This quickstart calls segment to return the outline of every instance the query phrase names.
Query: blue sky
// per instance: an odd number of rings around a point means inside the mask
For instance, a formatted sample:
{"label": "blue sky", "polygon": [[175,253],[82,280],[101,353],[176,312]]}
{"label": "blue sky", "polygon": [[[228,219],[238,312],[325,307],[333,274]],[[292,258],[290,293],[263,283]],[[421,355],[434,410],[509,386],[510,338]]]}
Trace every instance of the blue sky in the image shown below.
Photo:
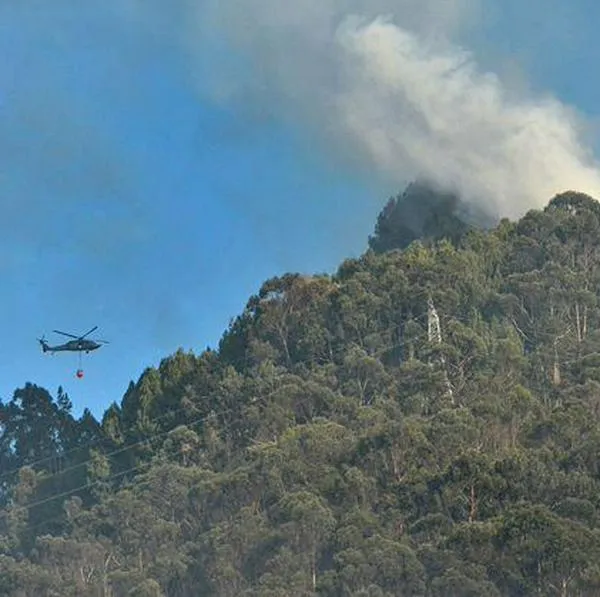
{"label": "blue sky", "polygon": [[[0,3],[0,230],[1,314],[0,395],[5,401],[28,380],[54,391],[61,384],[69,393],[77,415],[87,406],[99,417],[111,401],[120,401],[129,381],[180,347],[199,352],[208,345],[215,346],[231,318],[237,315],[265,279],[289,271],[332,272],[344,258],[362,253],[378,212],[389,195],[402,189],[399,180],[374,170],[356,153],[344,161],[314,131],[327,121],[310,119],[312,113],[271,109],[263,94],[253,108],[239,101],[218,102],[198,89],[198,80],[209,79],[214,63],[207,57],[190,57],[188,41],[175,34],[181,14],[158,14],[170,28],[157,37],[141,15],[121,14],[114,3],[56,3],[51,11],[41,3]],[[523,78],[533,90],[549,92],[582,110],[593,121],[598,115],[600,88],[592,70],[599,58],[594,27],[600,12],[597,4],[578,0],[553,14],[541,0],[526,5],[511,0],[502,15],[490,3],[463,37],[483,65]],[[82,333],[98,324],[97,336],[111,343],[84,359],[85,379],[76,381],[77,355],[42,355],[35,339],[45,333],[50,342],[61,340],[51,329]]]}

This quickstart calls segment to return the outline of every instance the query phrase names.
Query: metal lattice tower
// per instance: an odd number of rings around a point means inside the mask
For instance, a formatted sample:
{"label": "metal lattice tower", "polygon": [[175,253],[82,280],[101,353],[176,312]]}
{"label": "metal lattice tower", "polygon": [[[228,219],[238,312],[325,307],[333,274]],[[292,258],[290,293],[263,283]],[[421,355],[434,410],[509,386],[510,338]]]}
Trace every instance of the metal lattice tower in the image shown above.
{"label": "metal lattice tower", "polygon": [[[433,302],[431,296],[428,300],[428,339],[431,344],[442,344],[442,337],[439,316]],[[439,356],[439,364],[442,366],[446,388],[446,393],[452,400],[454,403],[452,388],[448,378],[444,355]]]}
{"label": "metal lattice tower", "polygon": [[439,318],[431,297],[428,300],[428,339],[430,343],[441,344],[442,341],[440,323]]}

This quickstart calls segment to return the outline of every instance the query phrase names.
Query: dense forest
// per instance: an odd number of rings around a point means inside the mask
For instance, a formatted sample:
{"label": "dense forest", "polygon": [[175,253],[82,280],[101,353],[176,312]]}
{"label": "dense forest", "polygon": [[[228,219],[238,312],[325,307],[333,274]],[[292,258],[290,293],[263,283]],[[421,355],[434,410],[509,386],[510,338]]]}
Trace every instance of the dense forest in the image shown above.
{"label": "dense forest", "polygon": [[14,597],[303,597],[449,597],[600,596],[600,204],[586,195],[566,191],[516,222],[503,220],[485,228],[467,224],[456,215],[454,199],[442,200],[447,217],[407,230],[403,195],[390,201],[379,218],[368,249],[360,258],[345,260],[334,275],[286,275],[266,281],[224,333],[218,347],[198,355],[180,350],[146,371],[98,421],[88,412],[75,419],[68,395],[27,383],[0,406],[0,595]]}

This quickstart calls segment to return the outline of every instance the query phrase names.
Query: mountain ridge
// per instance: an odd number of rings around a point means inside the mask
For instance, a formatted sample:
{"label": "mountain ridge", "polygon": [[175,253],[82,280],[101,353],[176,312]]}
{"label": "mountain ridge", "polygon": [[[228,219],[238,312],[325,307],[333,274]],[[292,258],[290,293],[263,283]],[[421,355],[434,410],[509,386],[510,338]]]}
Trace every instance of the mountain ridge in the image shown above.
{"label": "mountain ridge", "polygon": [[504,219],[491,228],[465,227],[453,217],[421,241],[402,231],[400,244],[369,249],[360,258],[344,260],[334,275],[288,274],[265,281],[223,335],[218,349],[196,354],[179,350],[148,369],[97,422],[89,412],[73,420],[69,398],[28,383],[0,408],[3,429],[0,438],[0,595],[153,596],[229,595],[272,596],[510,595],[551,594],[559,586],[565,595],[593,595],[600,589],[596,559],[600,555],[599,480],[594,456],[600,448],[597,420],[600,404],[600,205],[590,196],[570,191],[555,196],[543,210],[532,210],[515,223]]}

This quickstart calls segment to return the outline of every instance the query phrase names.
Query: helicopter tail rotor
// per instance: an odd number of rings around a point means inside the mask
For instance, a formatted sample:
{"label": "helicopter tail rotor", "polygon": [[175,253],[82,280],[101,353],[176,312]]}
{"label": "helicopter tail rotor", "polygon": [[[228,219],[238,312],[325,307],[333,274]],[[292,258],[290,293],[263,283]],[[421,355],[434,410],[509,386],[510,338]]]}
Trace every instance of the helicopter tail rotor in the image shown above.
{"label": "helicopter tail rotor", "polygon": [[37,339],[41,346],[43,352],[47,352],[48,350],[48,346],[47,341],[46,341],[44,336],[41,337],[43,338],[39,338]]}

